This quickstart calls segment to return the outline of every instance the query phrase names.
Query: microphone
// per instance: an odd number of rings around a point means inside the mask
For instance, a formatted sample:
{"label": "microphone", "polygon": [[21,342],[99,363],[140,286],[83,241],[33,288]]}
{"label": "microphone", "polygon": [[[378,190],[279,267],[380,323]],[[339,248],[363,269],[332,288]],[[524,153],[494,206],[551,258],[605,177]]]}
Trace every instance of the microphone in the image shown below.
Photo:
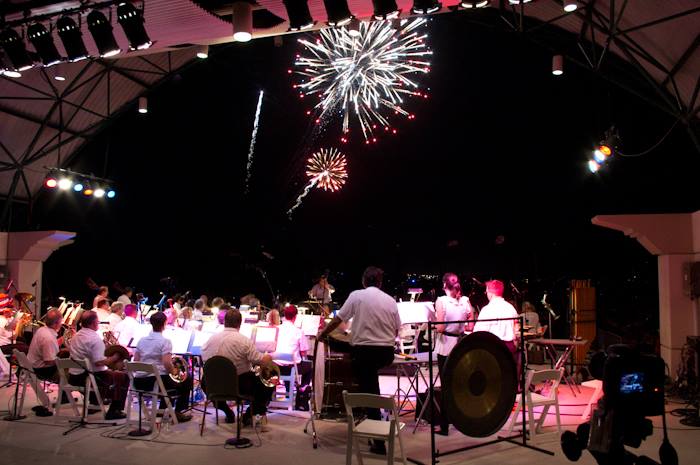
{"label": "microphone", "polygon": [[10,279],[8,282],[8,283],[5,288],[5,292],[8,292],[12,286],[14,282],[13,283],[13,279]]}
{"label": "microphone", "polygon": [[479,285],[483,285],[485,284],[474,277],[473,277],[470,279]]}
{"label": "microphone", "polygon": [[512,281],[510,281],[510,285],[513,291],[519,295],[521,295],[521,293]]}

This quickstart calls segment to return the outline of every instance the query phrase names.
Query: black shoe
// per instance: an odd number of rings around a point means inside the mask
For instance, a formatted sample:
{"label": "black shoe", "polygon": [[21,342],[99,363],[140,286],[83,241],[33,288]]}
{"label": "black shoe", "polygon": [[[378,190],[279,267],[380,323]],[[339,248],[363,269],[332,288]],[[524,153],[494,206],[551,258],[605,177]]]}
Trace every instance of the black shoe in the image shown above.
{"label": "black shoe", "polygon": [[47,408],[43,406],[37,406],[32,408],[32,409],[35,413],[36,416],[41,417],[49,417],[53,415],[53,413]]}
{"label": "black shoe", "polygon": [[434,430],[435,434],[443,436],[448,436],[449,432],[449,428],[444,428],[440,427],[442,428],[436,429]]}
{"label": "black shoe", "polygon": [[370,452],[374,454],[381,455],[386,455],[387,453],[386,449],[386,445],[384,441],[374,441],[372,445],[370,447]]}
{"label": "black shoe", "polygon": [[113,412],[108,412],[105,417],[106,420],[119,420],[126,419],[126,414],[120,411],[111,411]]}
{"label": "black shoe", "polygon": [[176,417],[179,423],[182,423],[190,421],[192,419],[192,415],[190,414],[180,412],[176,412]]}
{"label": "black shoe", "polygon": [[87,410],[87,414],[90,415],[95,414],[100,412],[100,410],[98,409],[90,408]]}
{"label": "black shoe", "polygon": [[249,413],[251,412],[247,412],[241,417],[242,424],[244,427],[251,426],[252,424],[252,415]]}

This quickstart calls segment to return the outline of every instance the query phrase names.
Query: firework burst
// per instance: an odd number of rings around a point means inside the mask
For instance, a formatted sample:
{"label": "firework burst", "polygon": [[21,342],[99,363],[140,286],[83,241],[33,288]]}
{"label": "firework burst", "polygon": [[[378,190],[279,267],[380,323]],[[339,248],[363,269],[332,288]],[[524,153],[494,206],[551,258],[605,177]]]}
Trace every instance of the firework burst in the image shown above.
{"label": "firework burst", "polygon": [[308,182],[295,201],[294,205],[287,211],[287,215],[291,218],[294,211],[301,205],[303,200],[310,192],[315,187],[328,191],[335,192],[342,188],[348,177],[346,168],[347,162],[345,156],[336,149],[333,148],[329,149],[321,149],[312,155],[308,160],[306,175],[310,178]]}
{"label": "firework burst", "polygon": [[334,148],[328,150],[321,149],[310,157],[308,161],[306,174],[311,180],[317,179],[316,183],[318,187],[328,191],[334,192],[338,190],[345,184],[347,177],[346,167],[347,163],[344,155]]}
{"label": "firework burst", "polygon": [[430,64],[427,60],[432,53],[426,44],[427,35],[417,30],[427,22],[423,17],[402,21],[399,27],[390,21],[361,22],[359,36],[353,37],[346,28],[336,28],[322,29],[316,42],[300,39],[306,55],[298,55],[295,62],[296,72],[302,79],[293,86],[299,91],[300,97],[315,97],[320,99],[315,106],[317,123],[321,123],[340,113],[342,118],[343,143],[347,140],[351,117],[358,121],[366,142],[376,142],[376,131],[379,126],[385,131],[397,132],[391,126],[388,115],[401,115],[411,120],[415,116],[404,108],[404,97],[428,97],[414,77],[430,72]]}

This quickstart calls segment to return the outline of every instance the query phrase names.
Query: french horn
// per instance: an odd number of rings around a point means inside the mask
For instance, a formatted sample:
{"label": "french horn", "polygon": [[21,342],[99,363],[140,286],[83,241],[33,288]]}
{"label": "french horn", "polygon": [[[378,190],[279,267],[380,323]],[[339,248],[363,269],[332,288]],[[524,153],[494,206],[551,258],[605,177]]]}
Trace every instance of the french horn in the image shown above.
{"label": "french horn", "polygon": [[280,383],[280,377],[281,375],[279,366],[273,363],[266,363],[255,366],[253,370],[254,374],[258,377],[263,385],[268,388],[275,387]]}
{"label": "french horn", "polygon": [[173,367],[177,370],[177,374],[170,373],[169,375],[172,380],[177,383],[181,383],[185,381],[188,376],[189,366],[186,360],[182,356],[178,355],[172,355],[172,363]]}

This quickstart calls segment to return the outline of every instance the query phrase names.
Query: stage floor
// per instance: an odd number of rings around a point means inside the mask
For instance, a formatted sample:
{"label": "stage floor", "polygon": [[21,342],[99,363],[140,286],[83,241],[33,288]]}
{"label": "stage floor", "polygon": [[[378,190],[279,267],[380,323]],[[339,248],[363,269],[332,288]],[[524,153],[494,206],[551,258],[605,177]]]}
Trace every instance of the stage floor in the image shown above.
{"label": "stage floor", "polygon": [[[124,436],[131,427],[88,427],[65,436],[61,435],[69,426],[67,418],[37,418],[30,409],[36,403],[32,392],[25,403],[26,419],[14,422],[0,421],[0,463],[10,465],[78,463],[126,465],[152,463],[175,465],[229,460],[241,463],[300,465],[342,464],[345,460],[346,424],[324,421],[316,421],[320,444],[318,449],[313,449],[311,436],[302,432],[309,413],[274,410],[268,415],[270,431],[258,435],[250,428],[243,428],[243,435],[253,440],[255,447],[241,450],[224,448],[224,441],[235,434],[235,425],[214,425],[214,415],[208,415],[204,436],[198,436],[201,413],[193,412],[194,420],[163,431],[152,437],[133,439]],[[554,452],[553,457],[505,443],[440,458],[441,465],[469,462],[478,465],[525,464],[552,465],[569,463],[560,450],[554,414],[547,417],[545,430],[551,434],[538,435],[533,444]],[[679,425],[677,418],[669,416],[670,438],[679,454],[681,464],[692,463],[700,435],[700,431]],[[581,414],[594,389],[582,387],[583,393],[574,398],[565,385],[559,389],[563,428],[574,429],[581,421]],[[403,436],[408,456],[428,464],[430,460],[428,426],[422,426],[413,434],[414,417],[412,413],[404,417],[407,424]],[[449,437],[437,437],[438,449],[449,450],[480,442],[451,429]],[[655,432],[635,453],[648,455],[657,460],[662,436],[659,418],[654,418]],[[382,393],[393,394],[396,389],[396,377],[381,377]],[[15,387],[0,389],[0,410],[6,410]],[[386,458],[366,453],[366,463],[386,463]],[[593,459],[586,451],[578,463],[595,464]],[[683,406],[669,403],[668,410]]]}

